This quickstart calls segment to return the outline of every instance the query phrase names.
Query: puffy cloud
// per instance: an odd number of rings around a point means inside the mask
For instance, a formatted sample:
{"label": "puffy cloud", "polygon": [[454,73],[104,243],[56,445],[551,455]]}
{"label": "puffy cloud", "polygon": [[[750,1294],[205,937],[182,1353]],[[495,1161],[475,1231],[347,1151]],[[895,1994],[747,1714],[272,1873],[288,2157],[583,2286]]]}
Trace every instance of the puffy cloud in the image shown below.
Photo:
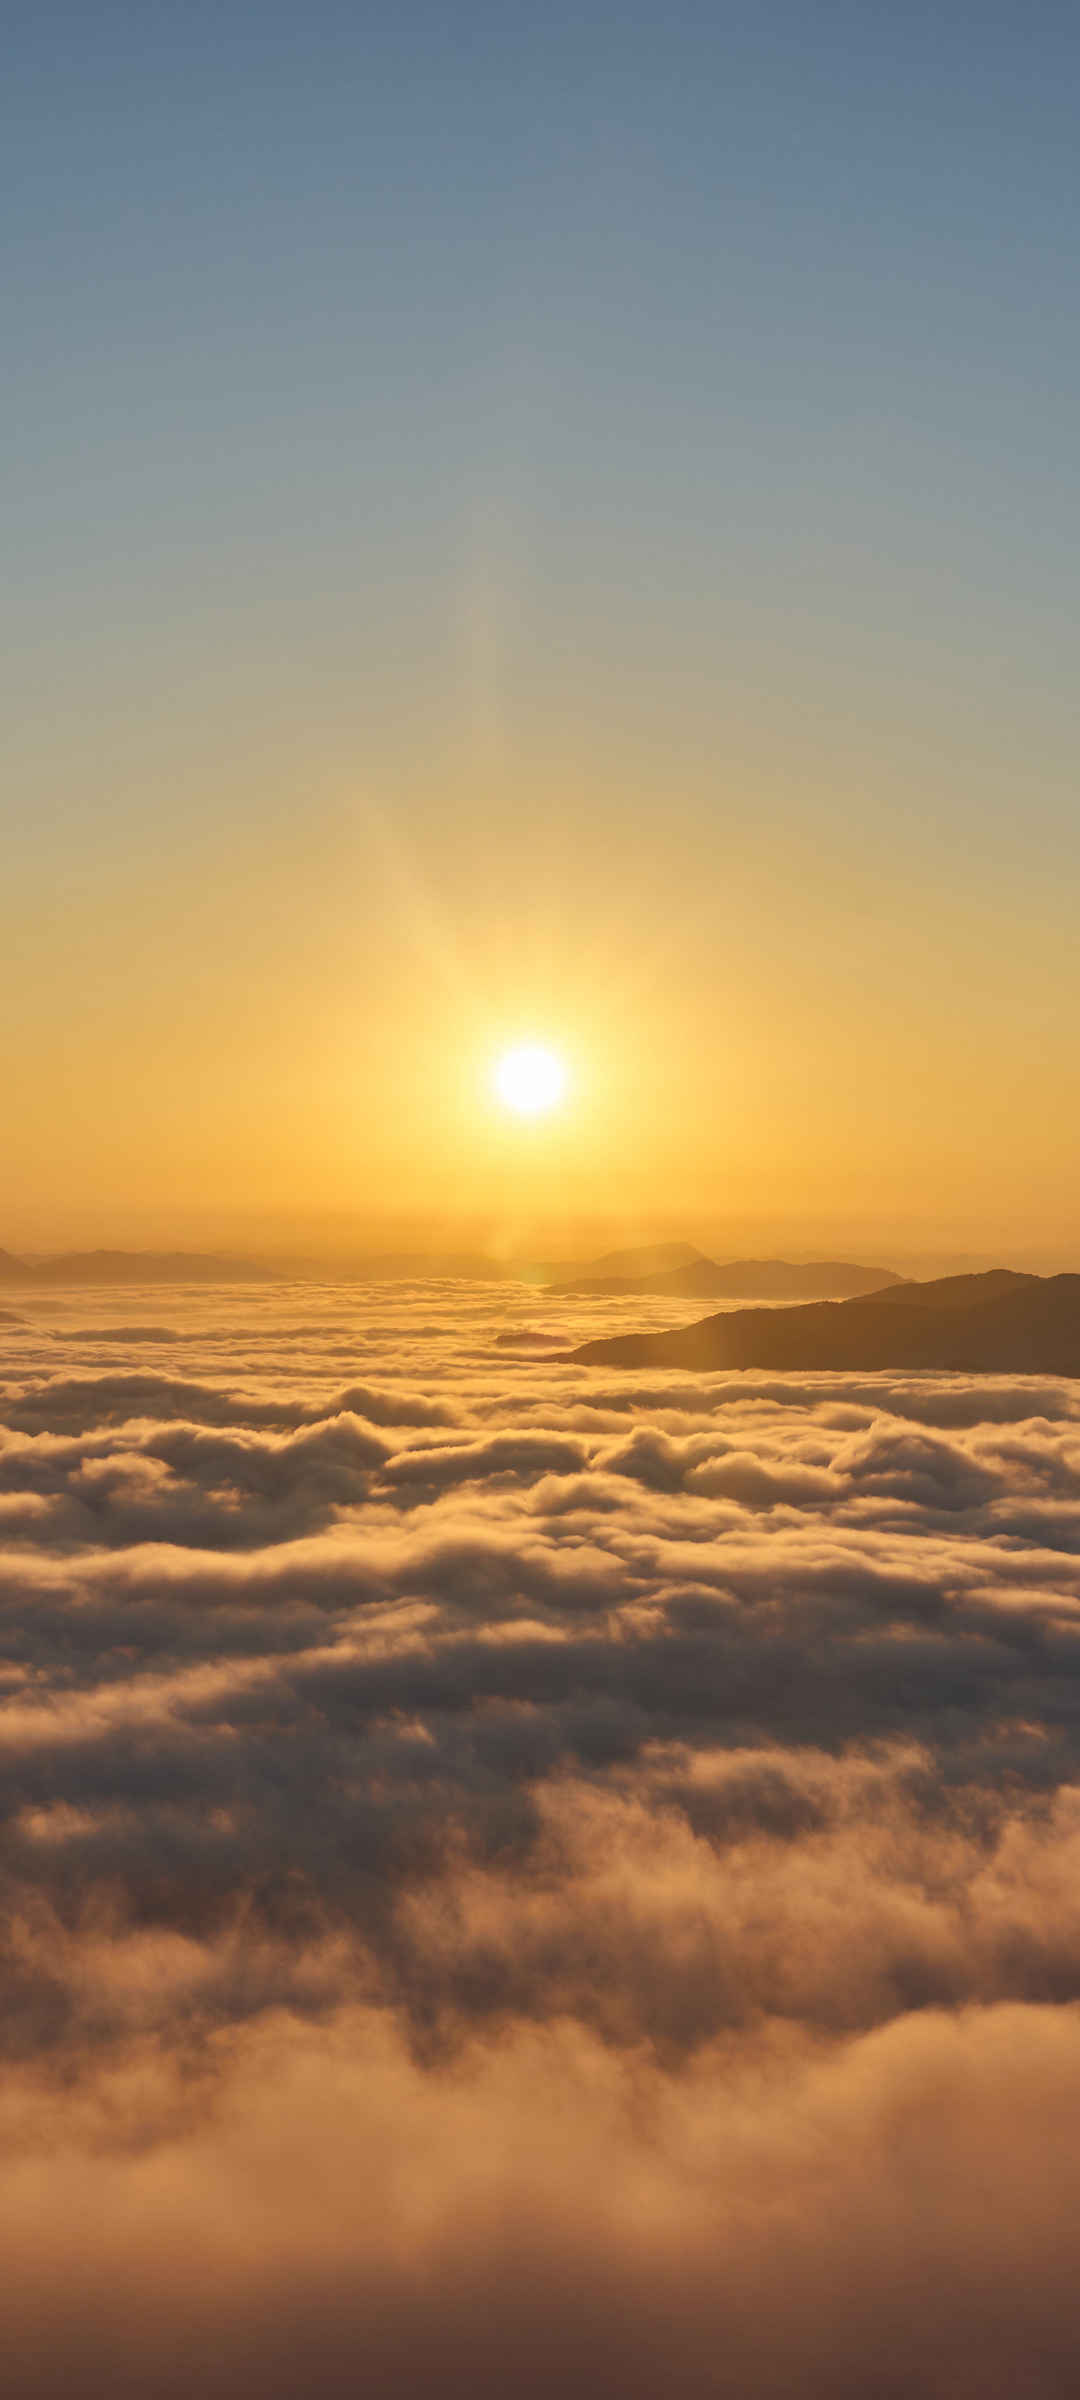
{"label": "puffy cloud", "polygon": [[1075,2382],[1075,2236],[1080,2180],[1073,2126],[1080,2097],[1080,2034],[1072,2014],[1044,2008],[916,2015],[823,2053],[755,2043],[744,2057],[722,2047],[684,2076],[651,2078],[564,2022],[474,2050],[450,2075],[421,2067],[401,2048],[385,2010],[354,2008],[317,2033],[277,2012],[235,2039],[211,2079],[138,2046],[122,2079],[53,2099],[17,2080],[8,2103],[9,2126],[37,2122],[39,2147],[8,2148],[0,2215],[6,2263],[5,2382],[18,2399],[124,2390],[175,2400],[195,2387],[220,2400],[254,2389],[280,2400],[306,2386],[326,2395],[524,2392],[527,2400],[615,2388],[636,2400],[709,2392],[854,2400],[866,2391],[1060,2400]]}
{"label": "puffy cloud", "polygon": [[[625,1376],[546,1357],[534,1292],[169,1294],[133,1297],[131,1327],[92,1323],[87,1294],[51,1300],[0,1335],[0,2021],[4,2051],[6,2386],[18,2400],[118,2391],[375,2391],[703,2393],[1063,2396],[1080,2378],[1072,2251],[1080,2185],[1070,2121],[1080,2090],[1080,1413],[1071,1385],[965,1377]],[[154,1373],[116,1355],[152,1340]]]}

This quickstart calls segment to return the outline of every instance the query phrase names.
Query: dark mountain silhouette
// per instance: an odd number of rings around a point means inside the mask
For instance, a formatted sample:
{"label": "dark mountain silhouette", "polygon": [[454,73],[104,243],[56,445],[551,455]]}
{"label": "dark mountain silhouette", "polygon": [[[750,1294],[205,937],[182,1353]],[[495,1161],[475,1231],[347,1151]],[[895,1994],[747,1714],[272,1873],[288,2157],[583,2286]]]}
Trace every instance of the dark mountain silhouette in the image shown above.
{"label": "dark mountain silhouette", "polygon": [[932,1283],[897,1279],[874,1296],[895,1305],[924,1305],[922,1296],[932,1290],[934,1296],[934,1306],[942,1308],[965,1308],[977,1306],[1019,1290],[1023,1286],[1037,1285],[1041,1279],[1037,1276],[1000,1268],[982,1272],[968,1272],[935,1279]]}
{"label": "dark mountain silhouette", "polygon": [[848,1262],[828,1261],[799,1264],[781,1260],[743,1260],[720,1264],[695,1251],[689,1258],[662,1271],[624,1271],[614,1275],[601,1260],[553,1286],[554,1295],[620,1296],[637,1293],[663,1296],[788,1301],[849,1298],[874,1292],[901,1282],[890,1270]]}
{"label": "dark mountain silhouette", "polygon": [[733,1368],[868,1371],[877,1369],[956,1370],[1080,1375],[1080,1274],[1066,1274],[1045,1278],[996,1270],[986,1274],[899,1285],[872,1297],[775,1309],[748,1309],[722,1313],[670,1332],[603,1339],[587,1343],[569,1355],[584,1362],[623,1367],[647,1366],[702,1370]]}

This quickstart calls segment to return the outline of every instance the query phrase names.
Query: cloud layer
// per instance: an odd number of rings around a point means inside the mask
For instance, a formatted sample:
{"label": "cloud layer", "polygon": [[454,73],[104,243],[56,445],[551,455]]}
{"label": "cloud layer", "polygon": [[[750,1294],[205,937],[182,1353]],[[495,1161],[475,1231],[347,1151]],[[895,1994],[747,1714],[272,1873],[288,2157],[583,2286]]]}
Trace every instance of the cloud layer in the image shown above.
{"label": "cloud layer", "polygon": [[1074,2287],[1080,2201],[1080,1394],[1066,1382],[943,1377],[614,1374],[547,1357],[539,1334],[579,1339],[642,1318],[642,1303],[545,1304],[511,1289],[416,1288],[137,1295],[49,1296],[0,1329],[0,2008],[11,2373],[14,2400],[83,2393],[394,2392],[808,2395],[1065,2395],[1080,2378]]}

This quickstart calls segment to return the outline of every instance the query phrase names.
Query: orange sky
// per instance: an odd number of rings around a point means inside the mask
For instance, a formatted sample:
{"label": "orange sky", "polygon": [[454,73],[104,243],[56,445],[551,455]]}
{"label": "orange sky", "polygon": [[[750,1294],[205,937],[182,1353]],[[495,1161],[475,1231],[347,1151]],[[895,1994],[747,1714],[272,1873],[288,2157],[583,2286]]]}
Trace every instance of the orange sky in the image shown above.
{"label": "orange sky", "polygon": [[[577,1218],[783,1232],[790,1247],[826,1239],[952,1242],[966,1248],[1068,1243],[1080,1192],[1075,1153],[1074,955],[1068,894],[1047,871],[927,874],[924,833],[902,815],[894,767],[848,792],[849,818],[824,788],[830,744],[819,738],[817,813],[791,761],[683,762],[534,758],[520,741],[481,774],[453,755],[425,778],[402,756],[314,769],[305,810],[290,807],[297,762],[246,761],[242,746],[201,762],[200,809],[164,858],[161,819],[143,820],[122,859],[75,854],[59,878],[31,877],[5,894],[6,1240],[185,1238],[265,1224],[272,1238],[302,1223],[480,1222],[499,1240]],[[541,1120],[523,1123],[497,1104],[490,1079],[500,1050],[519,1038],[546,1041],[568,1066],[566,1103]]]}

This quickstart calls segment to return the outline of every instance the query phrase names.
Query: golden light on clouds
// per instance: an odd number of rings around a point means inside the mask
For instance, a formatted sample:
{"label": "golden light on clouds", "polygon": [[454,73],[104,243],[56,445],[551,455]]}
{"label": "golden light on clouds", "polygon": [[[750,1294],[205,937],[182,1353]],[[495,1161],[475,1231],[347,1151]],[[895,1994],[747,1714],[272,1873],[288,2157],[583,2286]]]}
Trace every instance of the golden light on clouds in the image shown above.
{"label": "golden light on clouds", "polygon": [[542,1114],[557,1106],[565,1096],[567,1081],[566,1069],[561,1059],[551,1050],[540,1044],[530,1042],[516,1045],[501,1054],[494,1071],[494,1087],[500,1101],[518,1114],[531,1117]]}

